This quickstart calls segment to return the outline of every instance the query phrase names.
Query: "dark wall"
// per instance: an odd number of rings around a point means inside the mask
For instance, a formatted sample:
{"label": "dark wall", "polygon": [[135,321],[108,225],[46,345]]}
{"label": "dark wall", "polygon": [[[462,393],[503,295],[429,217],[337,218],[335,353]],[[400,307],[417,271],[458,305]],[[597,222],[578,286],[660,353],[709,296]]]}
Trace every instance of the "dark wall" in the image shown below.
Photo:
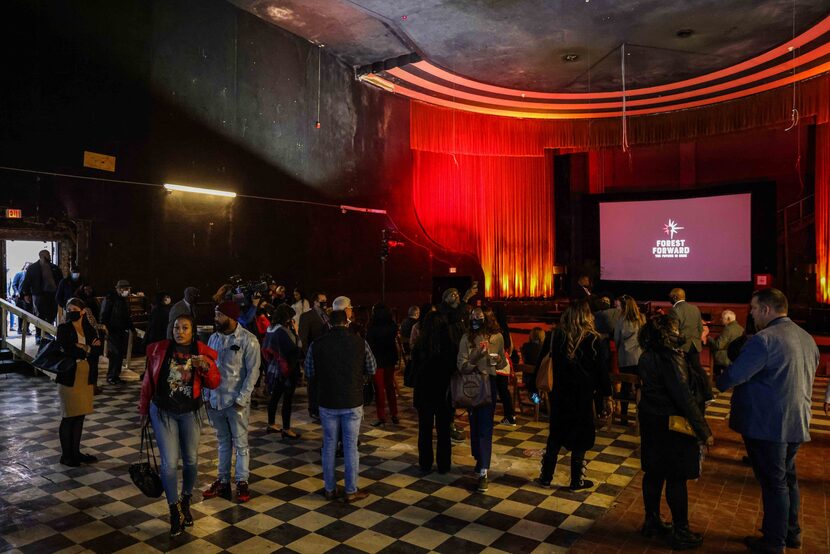
{"label": "dark wall", "polygon": [[[161,287],[177,292],[190,283],[211,290],[233,273],[253,277],[266,270],[286,284],[372,301],[380,291],[380,229],[391,225],[384,216],[349,213],[308,204],[273,202],[270,198],[385,208],[403,229],[413,229],[410,187],[409,102],[355,82],[352,71],[321,49],[221,0],[36,1],[17,0],[5,3],[1,45],[8,79],[0,92],[0,166],[159,184],[167,182],[225,189],[260,198],[226,199],[165,192],[161,188],[0,170],[0,204],[23,208],[25,216],[92,219],[89,274],[99,288],[111,286],[117,278],[129,278],[136,288],[151,292]],[[403,299],[429,298],[429,257],[421,250],[410,248],[404,256],[394,251],[388,268],[387,290]],[[84,149],[116,156],[116,173],[82,168]],[[319,129],[315,128],[319,92]]]}

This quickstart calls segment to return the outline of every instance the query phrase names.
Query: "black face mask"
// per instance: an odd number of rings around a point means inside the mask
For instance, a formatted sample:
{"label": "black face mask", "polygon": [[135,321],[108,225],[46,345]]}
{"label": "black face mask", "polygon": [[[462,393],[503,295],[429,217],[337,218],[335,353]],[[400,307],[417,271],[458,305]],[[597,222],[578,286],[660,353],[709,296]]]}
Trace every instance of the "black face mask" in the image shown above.
{"label": "black face mask", "polygon": [[474,319],[472,320],[471,321],[471,328],[474,330],[478,330],[482,328],[483,326],[483,320],[479,319]]}
{"label": "black face mask", "polygon": [[80,320],[82,315],[82,313],[78,311],[69,311],[71,312],[67,312],[67,319],[71,322],[75,322]]}
{"label": "black face mask", "polygon": [[320,309],[325,310],[328,304],[328,303],[324,301],[318,303],[320,308]]}

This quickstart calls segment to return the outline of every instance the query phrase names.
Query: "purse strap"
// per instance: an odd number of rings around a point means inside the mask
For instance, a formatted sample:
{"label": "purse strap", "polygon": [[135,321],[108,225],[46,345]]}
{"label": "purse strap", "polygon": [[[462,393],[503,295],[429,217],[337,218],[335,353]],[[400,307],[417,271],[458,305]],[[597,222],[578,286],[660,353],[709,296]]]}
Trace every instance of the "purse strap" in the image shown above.
{"label": "purse strap", "polygon": [[149,420],[142,429],[142,437],[139,455],[143,461],[144,456],[141,456],[146,441],[147,448],[146,455],[147,464],[150,464],[150,457],[152,453],[152,467],[157,470],[158,466],[152,434],[150,429]]}

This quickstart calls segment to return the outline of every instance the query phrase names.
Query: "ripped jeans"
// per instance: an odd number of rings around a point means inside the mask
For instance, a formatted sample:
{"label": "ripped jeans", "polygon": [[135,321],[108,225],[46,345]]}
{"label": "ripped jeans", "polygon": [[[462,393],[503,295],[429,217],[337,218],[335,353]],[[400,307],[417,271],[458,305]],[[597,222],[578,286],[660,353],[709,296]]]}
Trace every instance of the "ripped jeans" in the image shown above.
{"label": "ripped jeans", "polygon": [[236,460],[235,481],[248,481],[249,475],[249,460],[248,427],[250,409],[249,405],[240,411],[233,405],[222,410],[207,409],[208,416],[216,432],[218,444],[218,479],[224,483],[230,482],[231,472],[231,459],[234,447],[236,450]]}

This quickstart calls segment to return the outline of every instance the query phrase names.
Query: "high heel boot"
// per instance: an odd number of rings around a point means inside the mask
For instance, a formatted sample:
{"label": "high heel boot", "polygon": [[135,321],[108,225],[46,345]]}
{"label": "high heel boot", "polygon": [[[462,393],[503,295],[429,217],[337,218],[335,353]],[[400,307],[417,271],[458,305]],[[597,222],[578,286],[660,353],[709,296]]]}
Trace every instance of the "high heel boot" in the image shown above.
{"label": "high heel boot", "polygon": [[192,515],[190,511],[190,506],[192,498],[192,495],[188,494],[181,494],[180,506],[183,517],[183,527],[190,527],[194,524]]}
{"label": "high heel boot", "polygon": [[173,537],[179,536],[184,531],[184,517],[181,510],[181,506],[180,501],[169,505],[170,517],[170,536]]}

